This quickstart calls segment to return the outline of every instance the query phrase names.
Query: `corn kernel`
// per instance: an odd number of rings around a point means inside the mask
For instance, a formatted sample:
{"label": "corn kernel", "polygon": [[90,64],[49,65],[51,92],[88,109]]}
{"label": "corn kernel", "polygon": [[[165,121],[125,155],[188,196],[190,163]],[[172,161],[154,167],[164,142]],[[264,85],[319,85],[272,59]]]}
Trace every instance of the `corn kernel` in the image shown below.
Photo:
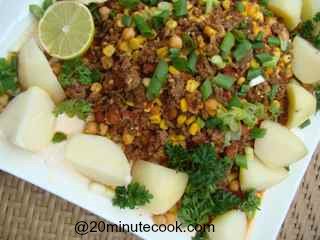
{"label": "corn kernel", "polygon": [[161,120],[160,123],[159,127],[160,125],[160,129],[165,130],[169,129],[168,128],[168,126],[166,122],[164,121],[166,120]]}
{"label": "corn kernel", "polygon": [[287,63],[291,62],[291,58],[292,58],[290,54],[287,54],[283,56],[283,62],[287,64]]}
{"label": "corn kernel", "polygon": [[257,59],[252,59],[250,63],[250,66],[253,68],[259,68],[260,66],[260,64],[255,60]]}
{"label": "corn kernel", "polygon": [[186,141],[184,140],[186,139],[185,136],[180,134],[181,135],[177,135],[177,140],[180,142]]}
{"label": "corn kernel", "polygon": [[273,73],[273,68],[267,68],[265,71],[266,74],[269,78]]}
{"label": "corn kernel", "polygon": [[180,104],[180,108],[182,112],[187,112],[188,110],[188,106],[187,102],[185,98],[183,98],[182,100],[181,98]]}
{"label": "corn kernel", "polygon": [[224,0],[222,3],[223,8],[226,10],[230,9],[231,4],[230,0]]}
{"label": "corn kernel", "polygon": [[176,28],[178,24],[177,23],[175,20],[171,19],[167,21],[166,26],[168,29],[172,30]]}
{"label": "corn kernel", "polygon": [[211,37],[215,36],[217,32],[215,31],[217,30],[215,30],[209,26],[205,26],[204,31],[204,32],[207,36]]}
{"label": "corn kernel", "polygon": [[128,43],[129,42],[123,41],[119,43],[118,46],[119,49],[124,52],[129,52],[130,50]]}
{"label": "corn kernel", "polygon": [[156,114],[156,115],[149,116],[151,117],[149,118],[151,122],[151,123],[156,124],[160,124],[161,120],[161,118],[160,114]]}
{"label": "corn kernel", "polygon": [[189,129],[189,133],[194,136],[195,135],[200,131],[200,128],[197,123],[192,123]]}
{"label": "corn kernel", "polygon": [[134,50],[136,50],[142,47],[144,42],[145,42],[145,38],[142,36],[138,36],[129,40],[129,47]]}
{"label": "corn kernel", "polygon": [[168,48],[167,47],[163,47],[158,49],[157,50],[157,54],[159,58],[165,58],[167,56],[168,52]]}
{"label": "corn kernel", "polygon": [[112,45],[111,44],[107,45],[107,46],[103,48],[103,54],[107,57],[111,57],[115,52],[115,47]]}
{"label": "corn kernel", "polygon": [[246,81],[245,77],[240,77],[237,81],[238,86],[239,85],[241,85]]}
{"label": "corn kernel", "polygon": [[145,87],[148,87],[150,83],[151,79],[149,78],[143,78],[142,82]]}
{"label": "corn kernel", "polygon": [[103,84],[96,82],[92,84],[90,90],[95,93],[99,93],[102,89],[102,85]]}
{"label": "corn kernel", "polygon": [[178,126],[182,126],[186,121],[187,120],[187,116],[185,115],[179,115],[177,119],[177,122]]}
{"label": "corn kernel", "polygon": [[199,87],[200,83],[195,80],[191,79],[189,80],[188,80],[185,88],[187,89],[185,90],[192,93],[195,92],[198,87]]}
{"label": "corn kernel", "polygon": [[203,38],[200,34],[197,38],[198,47],[201,49],[203,49],[206,45],[206,43],[205,43]]}
{"label": "corn kernel", "polygon": [[189,1],[187,4],[187,10],[189,10],[193,8],[193,6]]}
{"label": "corn kernel", "polygon": [[216,100],[212,98],[208,99],[205,103],[205,110],[210,114],[208,115],[212,116],[216,115],[217,110],[219,106],[219,102]]}
{"label": "corn kernel", "polygon": [[195,121],[196,119],[196,117],[194,116],[189,117],[186,121],[186,124],[189,125]]}
{"label": "corn kernel", "polygon": [[169,72],[174,75],[177,75],[181,73],[173,66],[169,66]]}
{"label": "corn kernel", "polygon": [[260,11],[259,11],[255,14],[254,19],[260,22],[264,22],[264,16],[262,12]]}
{"label": "corn kernel", "polygon": [[122,137],[123,142],[125,145],[129,145],[133,143],[135,136],[132,135],[128,133],[124,133]]}
{"label": "corn kernel", "polygon": [[280,47],[279,49],[278,47],[274,49],[273,53],[276,57],[280,58],[281,54],[281,52]]}
{"label": "corn kernel", "polygon": [[280,108],[281,107],[281,103],[277,100],[274,100],[272,103],[273,106],[277,108]]}

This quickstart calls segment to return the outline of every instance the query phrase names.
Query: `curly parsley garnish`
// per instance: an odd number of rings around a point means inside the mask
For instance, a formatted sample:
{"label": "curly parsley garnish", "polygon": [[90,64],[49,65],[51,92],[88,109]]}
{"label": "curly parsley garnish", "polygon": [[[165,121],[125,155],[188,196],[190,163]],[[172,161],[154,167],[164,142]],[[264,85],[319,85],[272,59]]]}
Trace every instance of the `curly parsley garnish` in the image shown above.
{"label": "curly parsley garnish", "polygon": [[0,58],[0,96],[6,93],[14,93],[17,89],[17,61],[15,57],[13,57],[13,58],[9,60],[2,58]]}
{"label": "curly parsley garnish", "polygon": [[91,108],[91,104],[86,101],[81,99],[77,100],[78,99],[73,99],[71,100],[67,100],[62,102],[57,105],[53,113],[54,113],[55,116],[65,113],[70,117],[72,117],[76,116],[83,120],[85,120],[88,116],[90,112],[91,114],[92,109]]}
{"label": "curly parsley garnish", "polygon": [[313,18],[313,19],[305,21],[306,22],[302,23],[298,30],[298,33],[304,38],[308,40],[318,49],[320,49],[320,33],[316,26],[320,21],[320,12],[318,12]]}
{"label": "curly parsley garnish", "polygon": [[150,202],[150,201],[153,197],[144,186],[139,184],[140,183],[131,183],[126,187],[117,187],[115,191],[115,196],[112,201],[114,206],[118,206],[122,209],[126,208],[133,209],[139,206],[142,206]]}

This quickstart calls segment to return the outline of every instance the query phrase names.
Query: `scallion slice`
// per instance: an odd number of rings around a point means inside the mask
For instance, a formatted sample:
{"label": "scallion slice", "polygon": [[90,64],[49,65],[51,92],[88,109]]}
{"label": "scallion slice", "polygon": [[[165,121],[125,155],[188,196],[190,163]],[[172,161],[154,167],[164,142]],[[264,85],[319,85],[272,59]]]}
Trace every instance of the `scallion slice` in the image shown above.
{"label": "scallion slice", "polygon": [[153,36],[153,32],[152,30],[143,17],[139,15],[136,15],[132,18],[134,18],[134,21],[136,26],[138,30],[143,36],[147,37],[151,37]]}
{"label": "scallion slice", "polygon": [[156,68],[152,78],[147,88],[147,98],[151,100],[154,99],[160,95],[161,88],[164,86],[167,80],[168,76],[168,64],[164,61],[162,60],[161,59]]}
{"label": "scallion slice", "polygon": [[252,45],[248,40],[244,40],[239,44],[237,45],[236,49],[233,54],[233,55],[238,63],[239,62],[245,58],[250,52],[252,49]]}
{"label": "scallion slice", "polygon": [[200,88],[200,89],[202,96],[203,100],[207,100],[212,94],[213,92],[212,88],[211,81],[207,79],[207,80],[204,81]]}
{"label": "scallion slice", "polygon": [[227,89],[225,90],[230,90],[232,87],[235,81],[236,80],[232,77],[228,75],[223,74],[219,74],[214,78],[213,79],[213,83],[222,88]]}
{"label": "scallion slice", "polygon": [[221,51],[226,55],[228,55],[233,47],[234,47],[235,43],[235,39],[234,35],[230,32],[227,32],[220,46]]}
{"label": "scallion slice", "polygon": [[187,1],[185,0],[174,0],[173,3],[173,11],[175,16],[177,17],[181,17],[187,15],[188,11],[187,13]]}

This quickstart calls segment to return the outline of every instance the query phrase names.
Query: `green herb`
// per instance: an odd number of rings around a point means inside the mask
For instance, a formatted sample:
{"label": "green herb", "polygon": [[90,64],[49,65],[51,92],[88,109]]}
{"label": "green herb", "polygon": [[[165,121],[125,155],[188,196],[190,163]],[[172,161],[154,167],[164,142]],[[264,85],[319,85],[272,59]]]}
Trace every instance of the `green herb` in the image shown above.
{"label": "green herb", "polygon": [[250,68],[247,74],[247,80],[250,81],[255,78],[259,76],[263,75],[263,72],[261,68],[252,68],[251,70]]}
{"label": "green herb", "polygon": [[228,104],[228,108],[236,107],[241,108],[242,106],[242,104],[240,98],[237,96],[233,96],[229,103]]}
{"label": "green herb", "polygon": [[278,101],[272,101],[272,102],[269,108],[269,112],[271,113],[271,117],[273,120],[277,120],[277,119],[280,115],[282,112],[280,104],[279,105]]}
{"label": "green herb", "polygon": [[230,90],[232,87],[235,81],[236,80],[232,77],[231,76],[219,73],[213,80],[213,83],[222,88],[227,89],[225,90]]}
{"label": "green herb", "polygon": [[182,57],[178,56],[180,57],[175,57],[171,58],[172,64],[177,70],[184,71],[188,71],[188,66],[187,68],[188,62],[188,60],[186,58]]}
{"label": "green herb", "polygon": [[92,3],[94,2],[90,3],[88,6],[88,10],[89,9],[93,17],[95,22],[100,22],[101,20],[101,16],[99,12],[99,7],[97,3]]}
{"label": "green herb", "polygon": [[116,206],[120,207],[122,209],[127,208],[131,209],[135,209],[137,207],[142,206],[150,202],[150,201],[153,197],[153,195],[144,187],[146,186],[141,185],[138,183],[131,183],[126,187],[121,186],[115,189],[115,196],[112,200],[113,205]]}
{"label": "green herb", "polygon": [[245,8],[244,4],[242,2],[238,1],[235,3],[235,6],[236,10],[242,13],[243,11],[244,13]]}
{"label": "green herb", "polygon": [[272,85],[270,92],[268,93],[268,97],[270,101],[273,101],[277,95],[277,94],[279,90],[279,85],[275,84],[276,85]]}
{"label": "green herb", "polygon": [[190,73],[195,74],[197,71],[196,65],[197,65],[198,56],[194,50],[193,53],[192,51],[188,58],[187,67],[187,69]]}
{"label": "green herb", "polygon": [[123,25],[127,27],[131,26],[132,22],[132,17],[128,15],[124,15],[123,17],[122,15],[122,21]]}
{"label": "green herb", "polygon": [[257,54],[256,57],[264,67],[275,67],[277,64],[279,60],[279,58],[268,53],[260,53],[262,54]]}
{"label": "green herb", "polygon": [[256,42],[252,44],[252,48],[255,49],[261,49],[265,47],[265,46],[263,42]]}
{"label": "green herb", "polygon": [[31,4],[33,5],[29,5],[29,10],[36,19],[39,20],[43,17],[44,13],[44,10],[39,6],[35,4]]}
{"label": "green herb", "polygon": [[251,138],[255,139],[259,139],[264,137],[266,133],[266,129],[262,128],[259,128],[255,127],[251,130],[250,134]]}
{"label": "green herb", "polygon": [[87,66],[84,64],[80,58],[75,58],[77,59],[68,60],[63,63],[61,72],[59,75],[59,80],[60,84],[64,87],[68,87],[77,82],[83,84],[88,85],[93,83],[94,82],[100,81],[101,77],[101,73],[97,70],[92,70]]}
{"label": "green herb", "polygon": [[187,15],[188,11],[187,10],[187,1],[185,0],[173,0],[173,12],[176,17],[181,17]]}
{"label": "green herb", "polygon": [[152,37],[154,35],[153,31],[142,16],[138,15],[135,15],[133,18],[136,26],[138,30],[141,34],[142,35],[146,37]]}
{"label": "green herb", "polygon": [[263,6],[267,7],[269,2],[269,0],[259,0],[259,4],[262,6]]}
{"label": "green herb", "polygon": [[195,43],[190,35],[186,33],[183,33],[182,38],[183,43],[183,47],[187,49],[190,52],[194,51],[197,48],[196,43]]}
{"label": "green herb", "polygon": [[55,0],[44,0],[42,5],[42,9],[45,11],[46,10],[53,4],[57,1]]}
{"label": "green herb", "polygon": [[319,22],[320,16],[320,12],[319,12],[310,20],[308,20],[302,23],[298,29],[298,33],[304,38],[311,42],[316,48],[320,49],[320,36],[318,27],[317,27]]}
{"label": "green herb", "polygon": [[143,3],[147,5],[154,6],[160,1],[156,0],[142,0]]}
{"label": "green herb", "polygon": [[203,100],[207,100],[212,94],[213,92],[212,88],[211,81],[207,79],[207,80],[204,81],[200,88],[200,89],[202,96]]}
{"label": "green herb", "polygon": [[217,128],[220,129],[222,128],[223,122],[220,118],[215,117],[211,117],[207,119],[205,123],[205,127],[209,129],[213,129]]}
{"label": "green herb", "polygon": [[201,232],[197,232],[196,235],[191,239],[194,240],[208,240],[207,232],[203,231]]}
{"label": "green herb", "polygon": [[219,0],[207,0],[205,1],[206,5],[206,14],[208,14],[212,12],[215,7],[219,5],[220,1],[219,3]]}
{"label": "green herb", "polygon": [[18,80],[17,75],[17,60],[15,56],[10,59],[8,59],[0,58],[0,96],[6,93],[14,94],[18,88],[17,83]]}
{"label": "green herb", "polygon": [[258,197],[255,190],[250,190],[245,193],[243,201],[240,205],[240,209],[248,215],[249,219],[251,219],[253,218],[256,211],[256,210],[260,210],[259,207],[261,204],[261,198]]}
{"label": "green herb", "polygon": [[167,80],[168,76],[168,65],[165,61],[161,60],[160,60],[151,79],[150,83],[147,88],[147,96],[149,100],[151,100],[159,96],[160,94],[161,89],[165,84]]}
{"label": "green herb", "polygon": [[231,210],[236,208],[240,205],[241,201],[241,199],[236,195],[230,192],[223,190],[217,190],[212,196],[213,205],[211,210],[211,214],[215,216],[221,215]]}
{"label": "green herb", "polygon": [[311,120],[309,119],[308,119],[300,125],[299,128],[303,129],[304,128],[305,128],[311,124]]}
{"label": "green herb", "polygon": [[247,169],[247,156],[245,155],[237,155],[235,158],[235,162],[238,167]]}
{"label": "green herb", "polygon": [[140,0],[119,0],[120,5],[124,6],[123,7],[131,9],[136,7],[140,2]]}
{"label": "green herb", "polygon": [[263,41],[264,36],[264,32],[261,31],[257,34],[256,41],[259,42]]}
{"label": "green herb", "polygon": [[167,143],[165,146],[165,153],[166,153],[170,160],[168,163],[168,167],[171,168],[172,168],[178,171],[183,171],[187,168],[189,159],[188,152],[188,151],[181,146],[179,145],[174,145]]}
{"label": "green herb", "polygon": [[268,42],[270,46],[279,46],[281,45],[281,41],[280,38],[274,36],[270,36],[268,39]]}
{"label": "green herb", "polygon": [[210,62],[217,66],[219,69],[223,69],[226,65],[226,63],[225,63],[220,55],[217,55],[213,56],[210,60]]}
{"label": "green herb", "polygon": [[250,85],[248,84],[242,84],[240,88],[240,90],[237,94],[239,95],[237,96],[245,96],[248,92],[250,89]]}
{"label": "green herb", "polygon": [[220,46],[220,48],[224,55],[228,55],[230,53],[232,48],[234,47],[235,43],[235,39],[234,35],[230,32],[227,32]]}
{"label": "green herb", "polygon": [[57,143],[59,143],[65,141],[67,139],[67,135],[65,133],[61,132],[56,132],[53,137],[52,140],[52,142],[56,144]]}
{"label": "green herb", "polygon": [[315,94],[317,101],[317,111],[319,111],[320,109],[320,85],[318,85],[315,89]]}
{"label": "green herb", "polygon": [[163,11],[155,15],[151,18],[152,25],[155,29],[159,29],[164,26],[168,19],[170,15],[170,14],[169,10],[163,10]]}
{"label": "green herb", "polygon": [[233,56],[234,56],[237,62],[239,62],[245,58],[251,51],[252,50],[252,46],[250,42],[248,40],[244,40],[238,44],[234,52],[233,51]]}
{"label": "green herb", "polygon": [[74,99],[70,100],[66,100],[58,104],[53,112],[55,116],[65,113],[70,117],[72,117],[76,116],[81,119],[84,120],[86,119],[91,112],[92,111],[90,103],[89,103],[86,101],[81,99],[77,100],[78,99]]}

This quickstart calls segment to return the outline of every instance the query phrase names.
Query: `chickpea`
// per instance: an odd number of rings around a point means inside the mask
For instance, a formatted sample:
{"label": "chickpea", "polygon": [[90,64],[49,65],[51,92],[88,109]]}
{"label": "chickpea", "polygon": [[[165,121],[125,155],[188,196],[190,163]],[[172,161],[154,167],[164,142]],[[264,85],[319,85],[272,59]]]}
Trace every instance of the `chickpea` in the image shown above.
{"label": "chickpea", "polygon": [[129,40],[135,37],[136,33],[134,28],[130,27],[129,28],[125,28],[122,33],[122,38],[125,40]]}
{"label": "chickpea", "polygon": [[169,41],[169,44],[171,48],[180,48],[178,49],[182,48],[183,43],[181,38],[179,36],[175,35],[176,36],[172,36]]}
{"label": "chickpea", "polygon": [[98,127],[97,123],[93,122],[88,122],[86,125],[85,129],[85,133],[90,134],[97,134],[98,132]]}
{"label": "chickpea", "polygon": [[90,90],[95,93],[99,93],[102,89],[102,84],[97,82],[95,84],[94,82],[91,86]]}
{"label": "chickpea", "polygon": [[104,21],[108,19],[110,12],[111,12],[109,8],[105,6],[104,6],[100,8],[99,7],[99,12],[102,19],[103,21],[104,19]]}
{"label": "chickpea", "polygon": [[205,103],[205,108],[207,112],[211,115],[215,115],[217,109],[219,104],[218,103],[215,99],[208,99]]}

